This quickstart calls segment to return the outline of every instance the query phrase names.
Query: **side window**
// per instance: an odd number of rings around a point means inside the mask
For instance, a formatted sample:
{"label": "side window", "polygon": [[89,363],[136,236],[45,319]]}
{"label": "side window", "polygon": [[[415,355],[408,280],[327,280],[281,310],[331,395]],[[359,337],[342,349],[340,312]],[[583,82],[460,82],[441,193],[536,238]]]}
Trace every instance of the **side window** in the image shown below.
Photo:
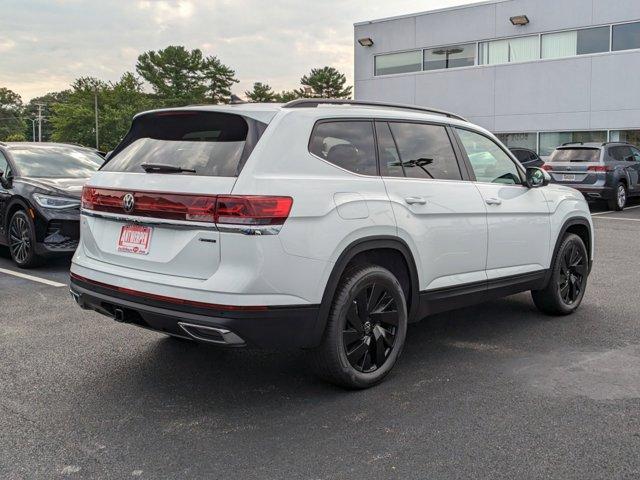
{"label": "side window", "polygon": [[462,180],[461,174],[452,145],[445,127],[437,125],[432,125],[409,123],[389,122],[389,128],[397,146],[400,166],[404,171],[404,176],[412,178]]}
{"label": "side window", "polygon": [[332,121],[316,124],[312,133],[309,145],[309,152],[329,162],[352,172],[364,175],[377,175],[374,134],[372,121]]}
{"label": "side window", "polygon": [[623,161],[624,159],[624,154],[623,147],[618,146],[614,146],[609,148],[609,156],[612,160],[617,161]]}
{"label": "side window", "polygon": [[631,147],[631,151],[634,159],[636,162],[640,162],[640,150],[637,149],[633,147]]}
{"label": "side window", "polygon": [[404,172],[396,146],[388,124],[385,122],[376,122],[376,128],[380,163],[381,175],[389,177],[404,177]]}
{"label": "side window", "polygon": [[521,184],[522,182],[519,172],[516,165],[508,155],[493,141],[483,135],[468,130],[456,128],[457,132],[464,147],[477,180],[481,182],[509,184]]}

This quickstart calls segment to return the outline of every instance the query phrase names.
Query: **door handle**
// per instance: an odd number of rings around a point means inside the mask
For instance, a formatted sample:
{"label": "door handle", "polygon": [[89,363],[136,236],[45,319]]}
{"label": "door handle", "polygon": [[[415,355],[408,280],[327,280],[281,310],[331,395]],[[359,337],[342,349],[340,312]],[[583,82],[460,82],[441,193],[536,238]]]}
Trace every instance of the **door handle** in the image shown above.
{"label": "door handle", "polygon": [[485,200],[487,205],[501,205],[502,203],[502,201],[498,198],[493,197]]}
{"label": "door handle", "polygon": [[405,202],[410,205],[418,204],[419,205],[424,205],[428,202],[423,197],[411,196],[405,198]]}

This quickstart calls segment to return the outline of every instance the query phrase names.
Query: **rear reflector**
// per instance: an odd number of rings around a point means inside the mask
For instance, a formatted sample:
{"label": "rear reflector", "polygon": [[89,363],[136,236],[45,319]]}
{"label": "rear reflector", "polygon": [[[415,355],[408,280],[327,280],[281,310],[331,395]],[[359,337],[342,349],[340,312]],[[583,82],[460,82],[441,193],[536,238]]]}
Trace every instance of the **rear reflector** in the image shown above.
{"label": "rear reflector", "polygon": [[82,208],[90,210],[172,220],[243,225],[282,225],[288,217],[293,203],[292,197],[240,195],[196,195],[148,192],[131,192],[84,186],[82,198]]}
{"label": "rear reflector", "polygon": [[219,310],[232,311],[264,311],[269,308],[266,306],[242,306],[230,305],[214,304],[195,301],[143,292],[122,287],[107,284],[86,278],[70,272],[71,279],[100,287],[106,289],[136,297],[144,298],[173,304],[182,305]]}
{"label": "rear reflector", "polygon": [[610,171],[610,169],[608,166],[604,165],[598,165],[596,166],[590,166],[588,167],[588,171],[603,172]]}

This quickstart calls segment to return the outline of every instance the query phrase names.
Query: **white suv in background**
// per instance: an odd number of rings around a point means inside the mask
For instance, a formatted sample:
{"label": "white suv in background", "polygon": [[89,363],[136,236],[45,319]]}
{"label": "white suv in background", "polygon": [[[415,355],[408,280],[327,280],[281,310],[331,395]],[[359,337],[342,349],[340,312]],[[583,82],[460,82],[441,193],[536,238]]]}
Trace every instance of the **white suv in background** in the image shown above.
{"label": "white suv in background", "polygon": [[83,191],[80,242],[71,267],[71,293],[80,306],[126,322],[175,336],[226,346],[254,345],[271,348],[304,348],[318,374],[331,382],[360,389],[377,383],[391,370],[402,350],[408,324],[431,314],[531,289],[535,304],[546,314],[569,314],[581,304],[593,258],[593,227],[584,196],[571,188],[548,184],[548,173],[536,168],[525,170],[492,134],[448,112],[409,106],[318,99],[294,101],[284,105],[254,104],[188,107],[137,114],[127,135]]}

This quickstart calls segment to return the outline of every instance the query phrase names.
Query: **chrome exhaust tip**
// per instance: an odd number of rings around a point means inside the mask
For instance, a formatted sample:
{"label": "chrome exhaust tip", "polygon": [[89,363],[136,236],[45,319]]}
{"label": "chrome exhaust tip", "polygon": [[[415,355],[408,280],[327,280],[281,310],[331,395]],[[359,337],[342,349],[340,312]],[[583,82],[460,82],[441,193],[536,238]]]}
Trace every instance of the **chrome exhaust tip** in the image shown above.
{"label": "chrome exhaust tip", "polygon": [[241,346],[245,345],[245,341],[236,334],[227,329],[193,324],[182,322],[178,322],[178,324],[182,330],[188,334],[193,339],[202,342],[220,345],[235,346]]}

